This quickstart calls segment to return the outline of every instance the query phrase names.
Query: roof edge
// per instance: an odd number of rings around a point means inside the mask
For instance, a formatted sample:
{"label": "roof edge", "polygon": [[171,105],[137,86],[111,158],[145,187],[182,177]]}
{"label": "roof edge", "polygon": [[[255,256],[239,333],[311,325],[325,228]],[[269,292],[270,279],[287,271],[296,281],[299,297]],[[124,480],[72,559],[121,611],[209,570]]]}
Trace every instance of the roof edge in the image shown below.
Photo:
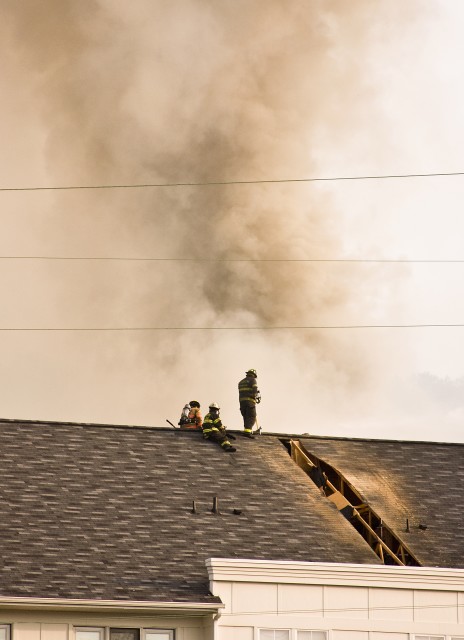
{"label": "roof edge", "polygon": [[125,601],[113,600],[58,598],[23,597],[0,596],[0,609],[14,609],[55,610],[105,612],[138,612],[162,614],[164,612],[194,615],[203,614],[201,615],[211,614],[216,615],[224,606],[223,602],[209,603],[187,602],[140,601],[130,600]]}
{"label": "roof edge", "polygon": [[359,564],[282,561],[270,561],[249,559],[209,558],[206,562],[210,582],[255,582],[297,584],[346,586],[364,586],[402,589],[462,591],[464,582],[464,569]]}

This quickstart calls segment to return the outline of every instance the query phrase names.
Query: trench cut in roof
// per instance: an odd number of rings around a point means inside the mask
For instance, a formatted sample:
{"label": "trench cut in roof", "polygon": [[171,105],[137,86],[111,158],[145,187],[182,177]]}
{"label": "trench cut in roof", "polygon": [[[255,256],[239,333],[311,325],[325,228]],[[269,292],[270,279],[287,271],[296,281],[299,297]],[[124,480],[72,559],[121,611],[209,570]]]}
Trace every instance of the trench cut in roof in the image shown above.
{"label": "trench cut in roof", "polygon": [[464,568],[464,530],[462,523],[464,504],[464,444],[333,438],[304,437],[298,436],[306,449],[338,470],[360,493],[364,499],[389,527],[396,531],[406,543],[422,566],[450,568]]}

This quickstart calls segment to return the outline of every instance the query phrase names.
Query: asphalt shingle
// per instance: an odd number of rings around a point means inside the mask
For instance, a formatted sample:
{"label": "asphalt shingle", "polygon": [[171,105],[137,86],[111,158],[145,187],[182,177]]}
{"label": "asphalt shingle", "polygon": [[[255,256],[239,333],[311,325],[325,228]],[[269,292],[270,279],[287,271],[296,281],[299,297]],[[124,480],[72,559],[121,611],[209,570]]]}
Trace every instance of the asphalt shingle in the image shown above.
{"label": "asphalt shingle", "polygon": [[[195,432],[140,427],[0,421],[0,596],[14,596],[206,602],[217,600],[209,594],[205,560],[210,557],[232,557],[280,560],[377,564],[381,562],[367,544],[292,460],[278,435],[263,435],[253,440],[237,439],[237,454],[227,454]],[[464,475],[463,445],[308,437],[297,436],[307,449],[339,470],[360,492],[381,518],[402,537],[423,565],[464,568],[464,532],[461,527],[464,498],[462,479]],[[212,514],[213,498],[218,497],[220,514]],[[406,517],[410,523],[410,533],[405,532]]]}
{"label": "asphalt shingle", "polygon": [[[377,557],[343,517],[321,495],[302,470],[295,465],[277,436],[262,436],[252,441],[239,439],[236,454],[226,454],[217,445],[203,440],[201,434],[177,430],[91,425],[2,421],[0,425],[0,596],[18,596],[206,602],[215,599],[209,594],[205,560],[209,557],[233,557],[281,560],[378,563]],[[215,495],[219,501],[220,515],[211,512]],[[196,513],[192,513],[193,500],[196,504]]]}

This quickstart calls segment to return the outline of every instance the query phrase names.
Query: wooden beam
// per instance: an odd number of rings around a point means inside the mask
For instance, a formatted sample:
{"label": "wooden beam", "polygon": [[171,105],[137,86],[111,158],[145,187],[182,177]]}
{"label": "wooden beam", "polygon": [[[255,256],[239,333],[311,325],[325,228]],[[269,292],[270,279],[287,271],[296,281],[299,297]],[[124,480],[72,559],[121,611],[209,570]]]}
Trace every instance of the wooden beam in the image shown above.
{"label": "wooden beam", "polygon": [[[369,532],[377,543],[383,549],[390,555],[391,555],[395,562],[400,565],[404,567],[404,564],[397,556],[393,550],[388,547],[388,546],[369,525],[361,516],[355,509],[354,514],[358,521],[362,523],[363,525]],[[383,551],[380,558],[384,561],[383,556]]]}
{"label": "wooden beam", "polygon": [[[394,562],[401,566],[406,565],[405,548],[403,544],[388,527],[385,526],[379,517],[381,524],[399,544],[397,554],[388,546],[372,527],[372,516],[377,517],[367,503],[360,503],[359,507],[354,507],[346,498],[343,491],[345,484],[357,495],[355,488],[350,485],[336,469],[333,469],[337,475],[340,481],[340,492],[327,478],[326,485],[335,494],[341,494],[349,505],[353,507],[353,518],[360,522],[367,532],[367,542],[380,558],[385,563],[384,551],[392,558]],[[291,457],[302,469],[308,472],[317,466],[303,450],[299,441],[295,440],[290,440],[291,450]],[[360,511],[368,513],[368,522],[362,517]],[[398,556],[398,552],[401,553],[401,560]],[[411,558],[415,557],[408,551]]]}

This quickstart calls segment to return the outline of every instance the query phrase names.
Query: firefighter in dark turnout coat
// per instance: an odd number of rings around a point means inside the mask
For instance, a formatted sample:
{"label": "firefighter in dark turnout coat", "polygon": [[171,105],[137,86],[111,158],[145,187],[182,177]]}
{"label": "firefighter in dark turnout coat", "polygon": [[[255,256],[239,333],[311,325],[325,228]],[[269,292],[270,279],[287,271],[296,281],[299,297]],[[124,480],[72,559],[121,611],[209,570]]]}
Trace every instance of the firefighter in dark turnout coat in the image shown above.
{"label": "firefighter in dark turnout coat", "polygon": [[246,377],[238,383],[240,409],[244,423],[244,428],[243,435],[250,438],[254,438],[252,431],[257,418],[256,409],[256,404],[260,402],[260,393],[257,384],[257,373],[255,369],[249,369],[246,373]]}
{"label": "firefighter in dark turnout coat", "polygon": [[203,437],[219,444],[226,452],[235,452],[236,448],[232,446],[226,434],[226,431],[219,416],[219,407],[217,403],[212,403],[209,407],[209,412],[205,417],[203,423]]}

